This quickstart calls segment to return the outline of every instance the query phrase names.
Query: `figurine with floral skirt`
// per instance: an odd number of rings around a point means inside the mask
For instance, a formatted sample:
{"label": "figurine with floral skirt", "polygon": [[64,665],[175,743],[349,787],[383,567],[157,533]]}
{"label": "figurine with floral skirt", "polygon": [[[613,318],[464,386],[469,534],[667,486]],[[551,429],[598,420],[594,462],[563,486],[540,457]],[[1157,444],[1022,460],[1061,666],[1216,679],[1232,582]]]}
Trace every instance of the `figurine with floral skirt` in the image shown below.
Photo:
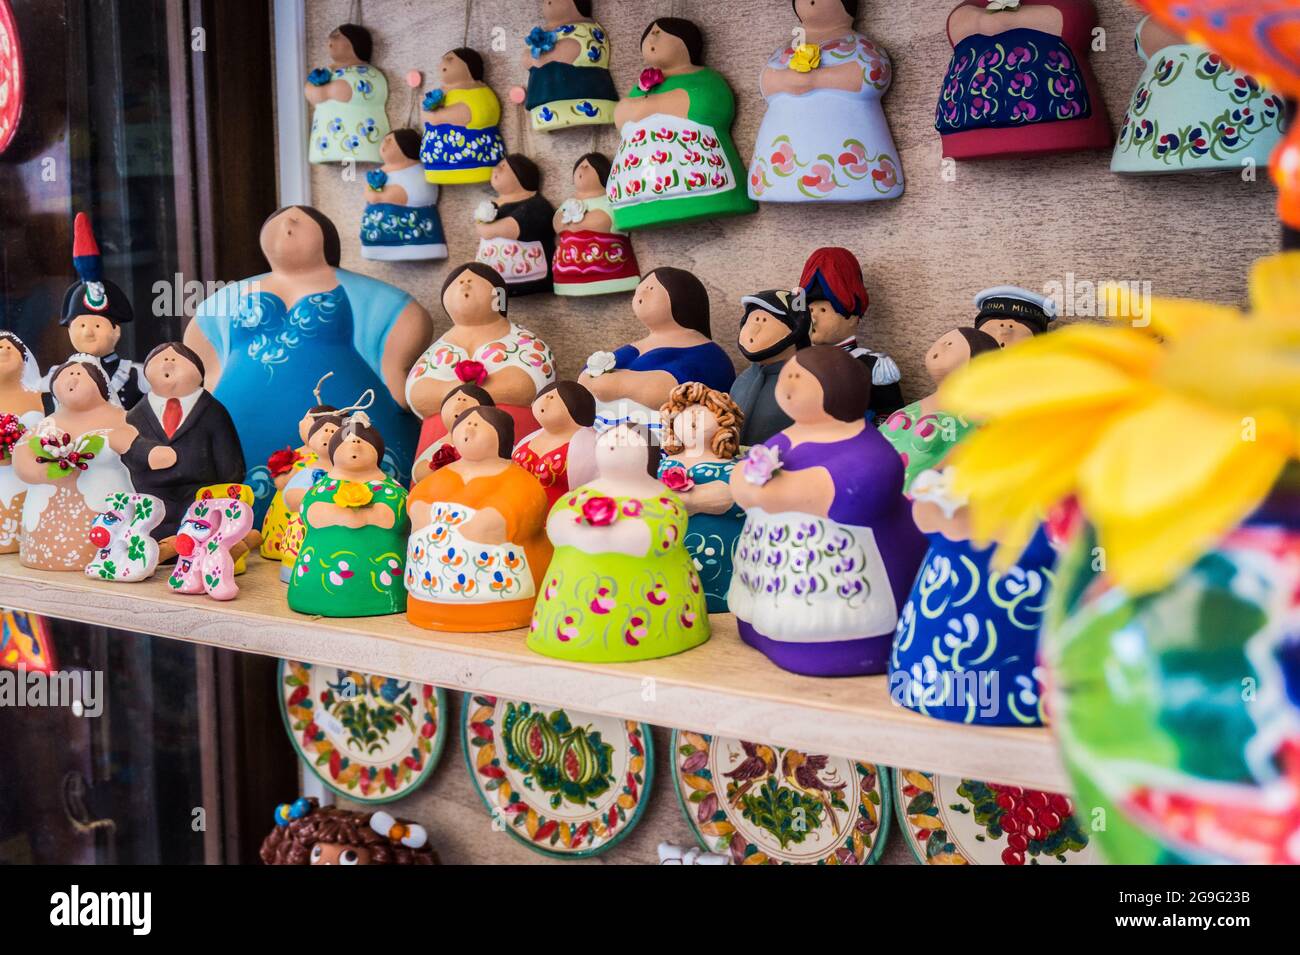
{"label": "figurine with floral skirt", "polygon": [[329,68],[312,69],[304,86],[304,95],[313,108],[309,142],[309,162],[326,163],[353,161],[376,163],[381,161],[380,145],[390,130],[386,109],[388,94],[387,80],[383,73],[369,62],[373,51],[373,41],[369,30],[356,24],[342,24],[328,35]]}

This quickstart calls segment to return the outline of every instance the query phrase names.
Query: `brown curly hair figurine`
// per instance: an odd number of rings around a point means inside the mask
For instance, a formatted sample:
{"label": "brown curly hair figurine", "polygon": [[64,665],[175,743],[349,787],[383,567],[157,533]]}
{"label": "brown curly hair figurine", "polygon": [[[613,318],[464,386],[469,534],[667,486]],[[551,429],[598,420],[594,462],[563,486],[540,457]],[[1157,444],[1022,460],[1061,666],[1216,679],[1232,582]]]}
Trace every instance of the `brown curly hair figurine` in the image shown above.
{"label": "brown curly hair figurine", "polygon": [[740,450],[740,435],[744,417],[743,413],[727,392],[712,389],[700,382],[687,382],[678,385],[671,391],[667,402],[661,407],[660,412],[664,424],[663,433],[663,449],[669,455],[683,451],[683,444],[672,428],[672,419],[688,408],[697,405],[704,407],[716,417],[719,429],[712,439],[710,449],[714,455],[723,460],[735,459]]}
{"label": "brown curly hair figurine", "polygon": [[386,812],[360,812],[331,806],[321,807],[315,798],[299,798],[293,803],[280,805],[275,812],[276,827],[265,839],[258,854],[265,865],[438,865],[438,857],[428,843],[427,832],[419,825],[398,820]]}

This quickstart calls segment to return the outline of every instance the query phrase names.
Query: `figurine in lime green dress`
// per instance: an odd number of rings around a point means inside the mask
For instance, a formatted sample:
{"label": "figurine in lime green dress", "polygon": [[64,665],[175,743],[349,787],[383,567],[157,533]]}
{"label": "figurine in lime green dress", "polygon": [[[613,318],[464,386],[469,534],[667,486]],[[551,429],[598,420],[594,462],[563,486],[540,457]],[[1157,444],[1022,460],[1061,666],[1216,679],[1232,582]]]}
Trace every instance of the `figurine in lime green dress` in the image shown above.
{"label": "figurine in lime green dress", "polygon": [[391,132],[386,110],[388,90],[385,74],[369,63],[373,47],[372,39],[366,28],[353,24],[343,24],[328,35],[328,47],[331,60],[331,67],[312,69],[304,86],[304,95],[313,108],[309,145],[309,161],[316,164],[349,161],[377,163],[382,162],[379,151],[380,143]]}
{"label": "figurine in lime green dress", "polygon": [[560,499],[551,511],[546,529],[556,549],[536,604],[527,643],[530,649],[548,656],[587,662],[622,662],[657,658],[685,651],[706,641],[710,632],[703,586],[684,545],[689,515],[679,499],[656,479],[661,454],[642,427],[620,425],[604,433],[596,442],[597,479]]}

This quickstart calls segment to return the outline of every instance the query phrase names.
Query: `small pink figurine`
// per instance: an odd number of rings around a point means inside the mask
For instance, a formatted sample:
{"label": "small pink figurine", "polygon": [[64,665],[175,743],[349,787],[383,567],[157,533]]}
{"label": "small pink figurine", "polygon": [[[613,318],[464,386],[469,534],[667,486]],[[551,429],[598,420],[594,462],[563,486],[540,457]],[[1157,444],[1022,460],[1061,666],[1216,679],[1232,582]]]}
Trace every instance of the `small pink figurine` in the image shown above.
{"label": "small pink figurine", "polygon": [[195,501],[186,512],[175,541],[178,558],[168,583],[175,592],[186,594],[207,594],[214,600],[230,600],[238,595],[239,588],[235,581],[234,564],[231,548],[241,543],[253,526],[253,510],[237,498],[209,498]]}

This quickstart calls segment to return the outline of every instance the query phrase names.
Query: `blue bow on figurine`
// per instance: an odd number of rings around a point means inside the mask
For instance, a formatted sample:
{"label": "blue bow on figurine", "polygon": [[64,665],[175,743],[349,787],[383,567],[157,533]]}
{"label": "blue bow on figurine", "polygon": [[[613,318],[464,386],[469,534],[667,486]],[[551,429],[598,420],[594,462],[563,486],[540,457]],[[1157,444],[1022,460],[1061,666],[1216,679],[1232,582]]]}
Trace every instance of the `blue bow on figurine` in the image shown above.
{"label": "blue bow on figurine", "polygon": [[312,808],[310,803],[305,797],[300,797],[291,804],[280,804],[275,811],[275,821],[277,826],[286,826],[291,821],[297,820],[309,814]]}
{"label": "blue bow on figurine", "polygon": [[537,58],[555,48],[557,41],[557,36],[555,32],[546,30],[539,26],[532,29],[525,39],[527,45],[533,57]]}
{"label": "blue bow on figurine", "polygon": [[315,68],[308,75],[307,80],[310,84],[318,87],[326,85],[331,81],[332,74],[330,70],[326,68]]}
{"label": "blue bow on figurine", "polygon": [[443,90],[438,88],[427,91],[422,101],[422,109],[426,111],[432,111],[438,108],[445,98],[445,94]]}
{"label": "blue bow on figurine", "polygon": [[370,170],[366,174],[366,178],[369,188],[376,191],[382,190],[387,183],[388,179],[387,173],[381,169]]}

